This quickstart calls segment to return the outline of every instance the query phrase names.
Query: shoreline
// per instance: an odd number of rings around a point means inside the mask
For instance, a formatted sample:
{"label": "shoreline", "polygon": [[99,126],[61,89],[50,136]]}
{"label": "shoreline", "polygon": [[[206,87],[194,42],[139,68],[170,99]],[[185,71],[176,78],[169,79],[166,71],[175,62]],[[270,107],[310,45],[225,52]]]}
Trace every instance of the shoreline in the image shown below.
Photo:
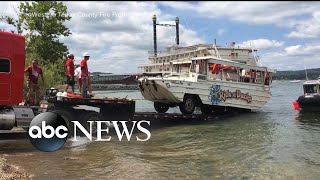
{"label": "shoreline", "polygon": [[25,170],[17,166],[10,164],[7,163],[7,158],[6,160],[5,155],[0,155],[0,179],[3,180],[21,180],[19,179],[27,180],[31,180],[32,178],[32,174],[27,173]]}

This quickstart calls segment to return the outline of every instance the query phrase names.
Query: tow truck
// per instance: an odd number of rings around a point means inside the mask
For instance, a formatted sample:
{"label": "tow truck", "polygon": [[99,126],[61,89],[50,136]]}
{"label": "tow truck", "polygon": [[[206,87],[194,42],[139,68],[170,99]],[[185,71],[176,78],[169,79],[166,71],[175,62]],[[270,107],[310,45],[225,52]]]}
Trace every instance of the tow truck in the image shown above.
{"label": "tow truck", "polygon": [[24,72],[26,57],[26,50],[25,37],[21,35],[9,32],[0,31],[0,111],[0,130],[11,130],[15,127],[20,127],[27,130],[31,121],[37,115],[44,112],[54,112],[62,116],[66,120],[68,125],[70,125],[72,121],[79,121],[85,128],[89,128],[87,121],[92,120],[96,121],[103,120],[132,120],[135,112],[135,101],[124,98],[125,99],[115,99],[105,98],[101,99],[93,98],[74,98],[64,97],[61,99],[56,97],[57,91],[56,89],[48,89],[44,98],[50,105],[45,107],[37,106],[25,106],[19,105],[23,99],[23,94]]}

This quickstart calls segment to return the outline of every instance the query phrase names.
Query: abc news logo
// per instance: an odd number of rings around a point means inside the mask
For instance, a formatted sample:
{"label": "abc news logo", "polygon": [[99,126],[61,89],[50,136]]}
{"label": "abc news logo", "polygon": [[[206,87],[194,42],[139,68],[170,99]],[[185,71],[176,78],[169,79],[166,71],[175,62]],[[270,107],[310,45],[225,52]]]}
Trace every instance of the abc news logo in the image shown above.
{"label": "abc news logo", "polygon": [[[79,134],[77,133],[81,133],[87,137],[92,142],[93,135],[97,135],[95,141],[110,141],[112,136],[102,136],[103,132],[109,134],[109,127],[113,127],[115,131],[119,141],[121,141],[125,135],[130,142],[133,131],[134,131],[135,127],[141,132],[143,133],[148,137],[144,138],[140,138],[136,135],[136,141],[146,141],[150,139],[151,135],[149,130],[142,126],[142,122],[150,126],[150,121],[132,121],[133,124],[130,133],[127,124],[128,121],[86,121],[89,123],[89,132],[79,121],[71,121],[70,123],[73,128],[72,131],[68,127],[67,122],[59,115],[53,112],[46,112],[38,115],[34,118],[30,124],[29,130],[28,132],[30,141],[34,147],[41,151],[50,152],[55,151],[61,148],[66,142],[68,138],[69,133],[73,131],[73,137],[71,141],[79,141],[77,138]],[[93,128],[96,123],[96,134],[93,133]],[[122,131],[120,127],[123,127]]]}

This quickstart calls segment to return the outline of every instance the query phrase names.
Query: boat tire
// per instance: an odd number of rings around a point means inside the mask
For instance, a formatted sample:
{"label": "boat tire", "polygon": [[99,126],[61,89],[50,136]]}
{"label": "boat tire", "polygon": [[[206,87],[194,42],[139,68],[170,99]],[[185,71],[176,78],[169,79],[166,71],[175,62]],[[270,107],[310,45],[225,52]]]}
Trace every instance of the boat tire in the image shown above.
{"label": "boat tire", "polygon": [[194,96],[185,96],[183,101],[184,102],[180,104],[179,107],[180,111],[184,114],[192,114],[194,111],[196,106],[196,102],[195,98],[192,97]]}
{"label": "boat tire", "polygon": [[164,113],[168,111],[169,107],[169,105],[164,103],[156,102],[154,102],[154,106],[155,110],[159,113]]}

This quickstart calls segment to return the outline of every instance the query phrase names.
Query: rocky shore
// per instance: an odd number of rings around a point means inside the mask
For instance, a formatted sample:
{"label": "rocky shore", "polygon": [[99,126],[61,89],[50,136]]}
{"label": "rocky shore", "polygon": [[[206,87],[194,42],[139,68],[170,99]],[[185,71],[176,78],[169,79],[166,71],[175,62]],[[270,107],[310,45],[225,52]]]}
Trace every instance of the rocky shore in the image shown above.
{"label": "rocky shore", "polygon": [[32,179],[32,178],[31,174],[26,173],[24,170],[16,166],[8,164],[6,161],[5,157],[2,155],[0,155],[0,180],[28,180]]}

